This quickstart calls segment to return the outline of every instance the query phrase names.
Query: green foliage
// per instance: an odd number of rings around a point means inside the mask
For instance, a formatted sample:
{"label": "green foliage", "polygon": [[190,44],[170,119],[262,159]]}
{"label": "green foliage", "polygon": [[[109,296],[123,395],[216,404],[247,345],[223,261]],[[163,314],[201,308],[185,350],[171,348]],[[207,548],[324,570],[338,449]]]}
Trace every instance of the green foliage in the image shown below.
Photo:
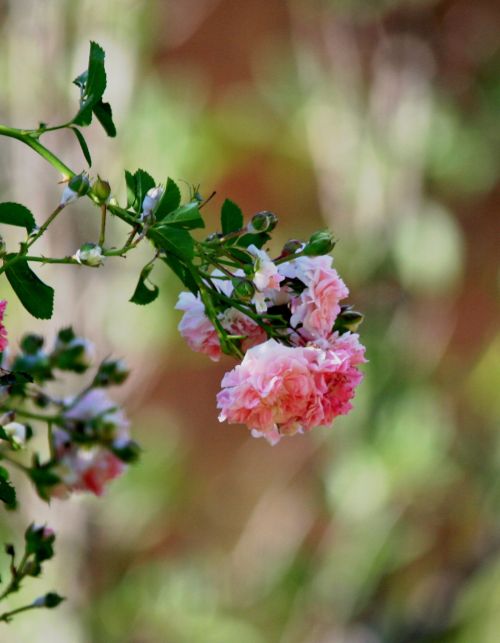
{"label": "green foliage", "polygon": [[[14,291],[23,305],[30,314],[39,319],[51,319],[53,311],[54,290],[49,286],[43,283],[38,277],[30,268],[26,259],[21,258],[7,268],[5,272],[7,278]],[[8,255],[7,259],[14,257],[16,255]]]}
{"label": "green foliage", "polygon": [[226,199],[223,204],[221,210],[221,226],[223,234],[228,234],[240,230],[243,226],[243,214],[239,206],[229,199]]}
{"label": "green foliage", "polygon": [[159,293],[159,288],[150,282],[151,288],[147,284],[149,275],[152,269],[152,265],[147,265],[141,272],[135,291],[129,301],[139,305],[146,305],[154,301],[157,297]]}
{"label": "green foliage", "polygon": [[155,214],[157,221],[161,221],[164,217],[178,208],[181,202],[181,193],[176,183],[170,178],[168,178],[165,190],[156,210]]}
{"label": "green foliage", "polygon": [[193,201],[191,202],[179,207],[162,218],[162,225],[168,225],[186,229],[191,229],[204,228],[205,225],[199,210],[199,205],[197,201]]}
{"label": "green foliage", "polygon": [[163,250],[180,258],[189,261],[193,259],[194,255],[194,241],[190,234],[185,230],[171,226],[162,224],[154,226],[148,233],[148,236],[155,244],[158,248]]}
{"label": "green foliage", "polygon": [[[0,500],[9,508],[13,508],[16,504],[16,494],[15,489],[10,481],[8,471],[4,467],[0,466]],[[2,437],[3,429],[1,434],[0,432],[0,439],[6,439]]]}
{"label": "green foliage", "polygon": [[141,212],[143,200],[149,190],[155,186],[155,181],[147,172],[141,169],[139,169],[133,174],[126,170],[125,172],[125,176],[127,191],[127,208],[133,208],[137,213]]}
{"label": "green foliage", "polygon": [[24,227],[29,234],[36,228],[36,222],[31,212],[23,205],[17,203],[5,202],[0,204],[0,224],[6,224],[15,226]]}
{"label": "green foliage", "polygon": [[94,113],[108,135],[112,137],[116,135],[116,129],[113,122],[111,108],[109,104],[102,101],[102,97],[106,88],[107,81],[104,63],[105,57],[104,51],[96,42],[91,42],[90,45],[88,68],[73,81],[80,89],[81,94],[79,111],[73,120],[73,124],[83,126],[88,126],[91,122]]}
{"label": "green foliage", "polygon": [[83,135],[78,128],[74,127],[69,128],[74,132],[83,154],[90,168],[92,165],[92,160],[90,152],[87,144],[85,139]]}

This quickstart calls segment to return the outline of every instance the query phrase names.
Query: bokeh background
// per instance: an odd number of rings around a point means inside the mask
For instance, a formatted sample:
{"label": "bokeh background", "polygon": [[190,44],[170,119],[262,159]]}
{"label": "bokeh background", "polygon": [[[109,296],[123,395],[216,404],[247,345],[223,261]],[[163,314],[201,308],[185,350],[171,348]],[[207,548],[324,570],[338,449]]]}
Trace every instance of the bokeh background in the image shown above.
{"label": "bokeh background", "polygon": [[[21,515],[0,515],[1,539],[14,538],[33,516],[58,528],[58,556],[10,605],[55,588],[69,598],[58,610],[33,612],[0,631],[0,641],[18,643],[497,643],[500,639],[500,528],[499,339],[495,304],[498,270],[500,187],[500,6],[496,0],[182,0],[1,0],[0,5],[0,121],[20,128],[62,122],[74,113],[77,96],[71,81],[86,65],[89,39],[97,40],[107,51],[108,91],[119,133],[109,140],[96,124],[89,132],[95,172],[110,180],[119,199],[124,195],[123,169],[142,167],[164,182],[167,176],[201,185],[202,194],[218,193],[205,212],[215,228],[219,206],[227,195],[240,204],[247,216],[266,208],[280,215],[275,251],[289,237],[306,237],[318,227],[328,225],[337,234],[336,265],[352,291],[351,302],[367,314],[362,334],[370,361],[352,413],[328,429],[282,441],[275,449],[249,437],[245,428],[218,424],[214,399],[229,358],[216,365],[188,350],[177,335],[178,313],[172,309],[180,286],[167,272],[154,272],[162,296],[147,309],[127,302],[148,249],[95,270],[41,267],[38,274],[57,288],[56,310],[51,323],[29,319],[3,283],[0,294],[10,299],[8,323],[12,343],[30,328],[53,338],[56,329],[71,322],[96,342],[99,354],[126,357],[135,370],[125,390],[116,396],[125,401],[144,454],[141,463],[110,487],[105,499],[78,498],[45,506],[25,484]],[[0,198],[25,202],[40,219],[53,209],[61,191],[55,171],[20,144],[0,140]],[[44,241],[44,251],[60,257],[97,236],[98,217],[89,205],[80,202],[67,210]],[[81,153],[71,133],[56,133],[44,139],[75,169],[85,169]]]}

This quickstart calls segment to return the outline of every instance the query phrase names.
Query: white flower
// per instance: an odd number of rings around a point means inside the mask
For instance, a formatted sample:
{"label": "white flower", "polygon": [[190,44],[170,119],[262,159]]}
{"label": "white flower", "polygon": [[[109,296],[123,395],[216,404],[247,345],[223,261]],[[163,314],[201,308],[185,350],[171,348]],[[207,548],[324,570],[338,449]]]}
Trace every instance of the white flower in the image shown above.
{"label": "white flower", "polygon": [[105,257],[102,252],[102,248],[98,245],[91,243],[87,243],[82,245],[80,249],[72,256],[79,264],[94,267],[101,266],[104,262]]}

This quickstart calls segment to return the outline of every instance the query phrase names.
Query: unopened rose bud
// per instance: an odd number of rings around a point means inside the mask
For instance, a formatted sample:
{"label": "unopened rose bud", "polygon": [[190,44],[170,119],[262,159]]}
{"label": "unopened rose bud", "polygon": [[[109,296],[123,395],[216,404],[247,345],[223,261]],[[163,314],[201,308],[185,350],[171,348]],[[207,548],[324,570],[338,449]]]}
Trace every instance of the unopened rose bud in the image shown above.
{"label": "unopened rose bud", "polygon": [[94,386],[101,387],[106,387],[115,384],[121,384],[126,380],[130,372],[126,364],[123,360],[104,360],[101,364],[95,377],[94,382]]}
{"label": "unopened rose bud", "polygon": [[87,194],[90,189],[90,182],[88,177],[86,173],[82,173],[72,177],[68,183],[68,187],[72,190],[77,193],[78,196],[83,196]]}
{"label": "unopened rose bud", "polygon": [[91,342],[83,338],[76,336],[71,328],[67,328],[61,330],[58,334],[55,346],[51,355],[51,359],[54,366],[62,370],[69,370],[81,373],[85,371],[91,364],[94,354],[94,348]]}
{"label": "unopened rose bud", "polygon": [[98,176],[98,178],[94,182],[92,186],[91,193],[94,196],[98,203],[106,203],[109,198],[111,193],[111,189],[110,185],[107,181],[103,180]]}
{"label": "unopened rose bud", "polygon": [[36,355],[40,350],[43,347],[44,341],[43,337],[35,334],[27,334],[22,337],[20,344],[22,350],[25,354],[30,355]]}
{"label": "unopened rose bud", "polygon": [[98,245],[94,243],[84,243],[73,257],[79,264],[94,267],[100,267],[104,262],[105,257],[102,252],[102,248]]}
{"label": "unopened rose bud", "polygon": [[64,206],[87,194],[90,188],[90,183],[88,177],[85,173],[81,173],[72,177],[69,181],[63,192],[60,203],[61,206]]}
{"label": "unopened rose bud", "polygon": [[262,211],[257,213],[253,216],[251,221],[247,227],[248,231],[254,233],[270,232],[275,228],[278,222],[278,216],[272,212],[268,211]]}
{"label": "unopened rose bud", "polygon": [[364,315],[358,311],[349,310],[344,312],[339,315],[338,320],[341,324],[343,328],[354,332],[360,326],[364,319]]}
{"label": "unopened rose bud", "polygon": [[306,255],[311,256],[324,255],[329,253],[335,247],[335,239],[330,231],[324,230],[326,231],[319,231],[313,234],[304,248],[303,253]]}
{"label": "unopened rose bud", "polygon": [[54,551],[55,534],[53,530],[43,525],[35,525],[33,522],[27,529],[25,533],[26,552],[35,556],[36,561],[40,563],[53,557]]}
{"label": "unopened rose bud", "polygon": [[28,435],[27,427],[23,424],[14,421],[6,424],[2,427],[5,432],[9,437],[12,445],[19,448],[25,445]]}
{"label": "unopened rose bud", "polygon": [[36,599],[32,604],[35,607],[39,607],[54,608],[58,606],[62,602],[66,599],[53,592],[50,592],[43,596]]}
{"label": "unopened rose bud", "polygon": [[284,244],[282,251],[281,256],[288,256],[294,254],[302,248],[303,244],[300,240],[292,239]]}
{"label": "unopened rose bud", "polygon": [[126,440],[116,439],[112,444],[112,450],[115,455],[123,462],[128,463],[136,462],[140,455],[141,450],[139,445],[135,441],[131,440]]}
{"label": "unopened rose bud", "polygon": [[142,205],[142,211],[141,220],[150,215],[155,211],[163,195],[164,189],[160,186],[149,189],[143,200]]}
{"label": "unopened rose bud", "polygon": [[234,278],[232,279],[233,291],[233,296],[242,301],[246,302],[251,300],[255,293],[255,288],[254,284],[250,281],[245,279]]}

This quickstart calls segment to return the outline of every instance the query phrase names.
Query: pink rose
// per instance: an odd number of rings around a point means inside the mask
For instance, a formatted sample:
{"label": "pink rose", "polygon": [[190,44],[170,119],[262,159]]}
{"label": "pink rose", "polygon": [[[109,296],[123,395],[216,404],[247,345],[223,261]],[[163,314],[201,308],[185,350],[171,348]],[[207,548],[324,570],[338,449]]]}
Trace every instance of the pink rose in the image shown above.
{"label": "pink rose", "polygon": [[191,292],[181,292],[175,308],[184,311],[184,315],[179,324],[178,329],[190,348],[194,351],[208,355],[214,361],[218,361],[221,355],[221,351],[219,339],[215,328],[210,320],[205,313],[205,307],[199,295],[196,298]]}
{"label": "pink rose", "polygon": [[347,337],[332,336],[330,346],[327,350],[315,346],[297,347],[287,347],[271,339],[248,350],[241,364],[225,375],[222,381],[222,388],[217,397],[217,404],[221,412],[218,420],[246,424],[254,437],[264,437],[272,444],[276,444],[282,436],[310,430],[317,426],[331,423],[336,416],[347,413],[351,407],[350,401],[362,377],[356,366],[364,360],[364,350],[355,335]]}
{"label": "pink rose", "polygon": [[50,495],[57,498],[64,499],[73,491],[87,491],[99,496],[103,494],[106,484],[118,476],[125,470],[126,466],[120,459],[104,447],[98,446],[87,448],[72,442],[70,434],[62,429],[57,429],[53,432],[57,464],[53,469],[54,473],[58,476],[61,482],[50,489]]}
{"label": "pink rose", "polygon": [[7,300],[2,300],[0,303],[0,352],[3,352],[6,348],[8,344],[7,336],[7,332],[3,323],[3,321],[7,304]]}
{"label": "pink rose", "polygon": [[316,257],[300,257],[293,261],[284,264],[280,268],[287,277],[299,279],[306,287],[302,293],[291,299],[290,308],[292,313],[291,320],[291,326],[296,327],[302,325],[301,331],[307,339],[313,339],[317,337],[326,337],[331,334],[334,323],[340,311],[339,302],[347,297],[349,292],[343,281],[332,267],[332,256],[320,256]]}

